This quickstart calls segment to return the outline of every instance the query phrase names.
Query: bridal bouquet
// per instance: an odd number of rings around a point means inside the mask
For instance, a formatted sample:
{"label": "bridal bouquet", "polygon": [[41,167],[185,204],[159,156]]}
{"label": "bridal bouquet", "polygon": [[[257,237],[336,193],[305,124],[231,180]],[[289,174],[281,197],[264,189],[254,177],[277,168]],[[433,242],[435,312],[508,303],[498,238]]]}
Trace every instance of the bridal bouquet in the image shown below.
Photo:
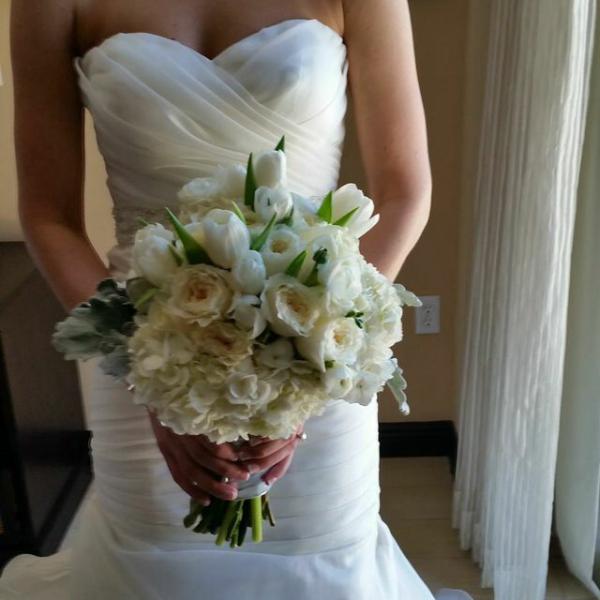
{"label": "bridal bouquet", "polygon": [[[165,208],[171,227],[144,222],[134,238],[131,275],[124,283],[103,279],[93,297],[76,307],[65,320],[57,324],[52,343],[70,359],[84,359],[101,355],[103,371],[123,380],[135,389],[134,401],[146,405],[165,426],[180,434],[203,434],[216,443],[243,443],[251,437],[288,438],[310,416],[321,414],[332,399],[367,405],[387,382],[405,413],[408,409],[404,392],[406,383],[390,348],[401,339],[403,305],[421,306],[419,299],[400,284],[393,284],[359,253],[359,238],[377,223],[373,203],[353,184],[345,185],[316,202],[287,189],[285,156],[283,137],[275,149],[250,156],[246,165],[219,166],[211,177],[193,179],[180,190],[178,215]],[[198,532],[217,534],[216,542],[240,546],[249,526],[255,543],[261,541],[263,520],[273,521],[266,494],[268,488],[258,473],[239,485],[238,499],[229,502],[214,498],[207,508],[193,501],[183,523]]]}

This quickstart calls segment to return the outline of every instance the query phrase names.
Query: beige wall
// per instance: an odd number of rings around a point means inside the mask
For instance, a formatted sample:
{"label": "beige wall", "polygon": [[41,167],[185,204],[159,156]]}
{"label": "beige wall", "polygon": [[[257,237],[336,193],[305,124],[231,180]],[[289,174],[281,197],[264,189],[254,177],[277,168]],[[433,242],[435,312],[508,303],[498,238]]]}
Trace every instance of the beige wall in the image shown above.
{"label": "beige wall", "polygon": [[[441,331],[439,335],[415,335],[414,330],[414,315],[412,309],[407,310],[404,325],[405,337],[398,349],[398,356],[408,382],[407,391],[411,405],[411,420],[454,419],[457,381],[457,352],[460,348],[457,300],[460,296],[459,279],[461,275],[460,258],[465,248],[460,244],[461,180],[465,74],[465,47],[468,30],[468,0],[413,0],[411,9],[419,75],[426,110],[433,177],[433,197],[431,217],[422,237],[407,261],[399,278],[407,287],[420,295],[441,295]],[[12,101],[8,35],[9,0],[0,0],[0,62],[5,84],[0,90],[0,240],[22,240],[16,209],[16,184],[12,143]],[[87,118],[86,129],[87,158],[85,211],[90,238],[100,253],[104,254],[114,242],[110,212],[110,200],[105,186],[103,162],[97,151],[92,126]],[[362,185],[364,181],[350,113],[347,141],[341,179]],[[385,421],[402,420],[393,401],[385,393],[381,401],[381,418]],[[84,390],[90,369],[84,363],[82,370]]]}

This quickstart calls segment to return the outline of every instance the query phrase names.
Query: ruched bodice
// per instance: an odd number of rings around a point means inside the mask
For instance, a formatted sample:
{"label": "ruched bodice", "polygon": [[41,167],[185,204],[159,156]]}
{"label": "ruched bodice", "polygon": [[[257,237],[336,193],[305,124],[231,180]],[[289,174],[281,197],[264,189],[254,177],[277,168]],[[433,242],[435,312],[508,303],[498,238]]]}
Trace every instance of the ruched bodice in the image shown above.
{"label": "ruched bodice", "polygon": [[249,152],[273,147],[282,135],[286,136],[289,188],[308,196],[320,195],[333,188],[337,181],[344,130],[347,64],[345,46],[339,34],[317,20],[294,19],[264,28],[232,45],[212,60],[180,42],[154,34],[139,32],[115,34],[74,60],[84,103],[93,117],[99,147],[105,161],[119,247],[109,254],[114,276],[123,276],[128,257],[126,249],[137,226],[136,215],[165,222],[164,206],[176,206],[176,193],[181,186],[192,178],[210,175],[216,165],[245,161]]}

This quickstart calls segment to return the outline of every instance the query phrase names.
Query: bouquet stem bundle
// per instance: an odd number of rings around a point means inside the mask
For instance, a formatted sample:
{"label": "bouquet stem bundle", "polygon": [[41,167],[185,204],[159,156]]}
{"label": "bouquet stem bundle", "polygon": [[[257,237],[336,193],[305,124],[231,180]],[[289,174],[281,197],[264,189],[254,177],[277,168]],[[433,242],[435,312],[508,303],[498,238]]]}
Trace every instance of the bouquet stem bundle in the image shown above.
{"label": "bouquet stem bundle", "polygon": [[209,506],[204,506],[191,498],[190,505],[190,512],[183,518],[183,523],[186,528],[190,528],[197,533],[210,533],[216,536],[215,544],[222,545],[228,542],[232,548],[239,547],[243,544],[248,528],[252,529],[252,539],[256,544],[263,540],[263,521],[267,520],[273,527],[275,523],[270,507],[267,494],[251,498],[228,501],[212,497]]}

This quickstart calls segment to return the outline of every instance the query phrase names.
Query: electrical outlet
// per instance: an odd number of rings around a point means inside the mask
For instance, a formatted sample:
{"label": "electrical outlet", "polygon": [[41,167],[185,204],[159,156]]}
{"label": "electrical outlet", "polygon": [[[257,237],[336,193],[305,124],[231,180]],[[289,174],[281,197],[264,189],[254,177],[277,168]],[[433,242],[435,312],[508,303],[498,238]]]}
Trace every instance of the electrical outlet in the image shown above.
{"label": "electrical outlet", "polygon": [[416,334],[434,334],[440,332],[440,296],[418,296],[422,303],[422,306],[415,308],[415,316]]}

